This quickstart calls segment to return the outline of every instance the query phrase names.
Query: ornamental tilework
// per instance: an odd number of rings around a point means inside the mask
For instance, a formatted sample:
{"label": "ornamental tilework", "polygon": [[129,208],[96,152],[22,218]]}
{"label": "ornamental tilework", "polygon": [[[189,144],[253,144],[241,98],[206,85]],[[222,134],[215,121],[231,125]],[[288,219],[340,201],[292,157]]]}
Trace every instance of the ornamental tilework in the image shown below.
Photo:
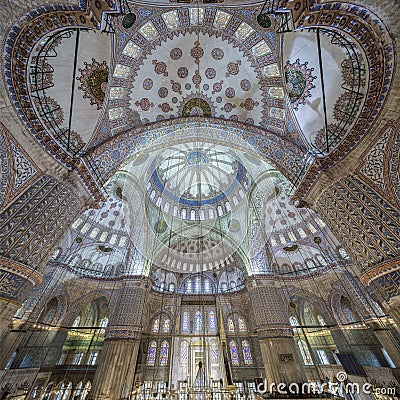
{"label": "ornamental tilework", "polygon": [[[180,119],[178,126],[173,120],[167,125],[163,124],[159,126],[154,123],[152,131],[145,127],[141,127],[136,130],[120,136],[98,147],[93,156],[104,179],[110,176],[126,158],[135,154],[151,146],[162,146],[165,138],[175,141],[184,141],[200,135],[206,140],[210,140],[214,142],[229,143],[229,146],[235,145],[239,148],[246,148],[246,152],[249,146],[260,154],[268,155],[269,161],[288,177],[293,179],[300,173],[304,158],[303,150],[292,143],[286,144],[284,139],[256,128],[243,130],[241,125],[235,125],[235,121],[215,124],[208,121],[197,122],[189,119]],[[173,140],[171,136],[173,132]]]}
{"label": "ornamental tilework", "polygon": [[385,183],[384,171],[385,163],[385,157],[387,142],[393,131],[393,128],[385,131],[379,140],[375,145],[368,153],[364,158],[365,164],[361,169],[361,173],[363,174],[382,190],[386,190]]}
{"label": "ornamental tilework", "polygon": [[19,292],[22,286],[26,284],[26,280],[19,276],[8,271],[1,270],[1,264],[0,266],[0,298],[4,298],[10,300],[18,301],[19,296]]}
{"label": "ornamental tilework", "polygon": [[[6,199],[9,185],[10,177],[10,173],[9,156],[6,143],[7,143],[5,135],[3,133],[3,129],[0,129],[0,209]],[[0,128],[2,128],[1,124]]]}
{"label": "ornamental tilework", "polygon": [[391,154],[390,152],[389,167],[389,176],[391,184],[391,188],[400,206],[400,129],[397,128],[392,144],[390,148]]}
{"label": "ornamental tilework", "polygon": [[14,167],[14,185],[12,191],[14,193],[20,189],[23,185],[29,181],[37,174],[37,170],[35,168],[19,148],[10,140],[10,143],[13,155]]}
{"label": "ornamental tilework", "polygon": [[398,270],[389,273],[381,277],[377,278],[374,282],[379,288],[379,292],[383,297],[387,302],[392,298],[400,295],[400,271]]}
{"label": "ornamental tilework", "polygon": [[75,195],[53,179],[47,176],[43,176],[38,179],[0,215],[0,246],[3,250],[3,256],[15,261],[27,264],[36,268],[43,263],[50,257],[54,246],[80,210],[80,205]]}
{"label": "ornamental tilework", "polygon": [[[370,187],[357,177],[353,176],[342,179],[324,193],[318,201],[317,210],[335,233],[347,247],[354,260],[359,262],[365,268],[384,260],[396,257],[400,249],[400,213]],[[347,238],[352,238],[351,242]]]}

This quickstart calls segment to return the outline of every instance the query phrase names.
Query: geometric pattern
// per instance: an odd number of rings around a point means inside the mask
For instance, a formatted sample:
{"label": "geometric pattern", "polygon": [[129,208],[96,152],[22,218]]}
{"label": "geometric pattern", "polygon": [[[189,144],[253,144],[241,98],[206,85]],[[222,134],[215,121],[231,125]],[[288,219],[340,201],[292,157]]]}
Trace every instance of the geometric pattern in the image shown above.
{"label": "geometric pattern", "polygon": [[35,168],[30,162],[16,145],[10,140],[10,143],[14,159],[14,184],[12,192],[16,191],[34,176],[38,172]]}

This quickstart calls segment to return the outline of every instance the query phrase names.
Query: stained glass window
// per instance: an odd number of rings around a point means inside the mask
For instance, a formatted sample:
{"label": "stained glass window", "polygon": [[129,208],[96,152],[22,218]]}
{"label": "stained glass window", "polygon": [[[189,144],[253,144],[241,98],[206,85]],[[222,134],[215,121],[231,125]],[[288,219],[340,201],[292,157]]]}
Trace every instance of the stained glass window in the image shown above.
{"label": "stained glass window", "polygon": [[209,312],[209,330],[213,332],[216,330],[216,322],[215,313],[213,310]]}
{"label": "stained glass window", "polygon": [[163,324],[163,332],[170,332],[170,319],[166,319]]}
{"label": "stained glass window", "polygon": [[239,331],[244,332],[248,331],[247,330],[247,328],[245,320],[243,318],[239,317],[238,319]]}
{"label": "stained glass window", "polygon": [[157,345],[156,341],[151,341],[149,345],[147,359],[147,366],[154,366],[156,357]]}
{"label": "stained glass window", "polygon": [[230,347],[231,359],[232,365],[237,366],[239,365],[239,359],[237,347],[236,341],[232,340],[231,339],[229,346]]}
{"label": "stained glass window", "polygon": [[317,319],[319,323],[319,325],[324,326],[326,326],[326,323],[324,319],[321,315],[317,315]]}
{"label": "stained glass window", "polygon": [[202,315],[200,310],[197,310],[195,314],[195,331],[198,332],[202,331],[203,328]]}
{"label": "stained glass window", "polygon": [[228,318],[228,332],[229,332],[233,333],[235,329],[234,327],[234,323],[232,318]]}
{"label": "stained glass window", "polygon": [[199,276],[195,278],[195,288],[194,292],[197,293],[201,293],[201,279]]}
{"label": "stained glass window", "polygon": [[157,332],[159,331],[160,319],[158,318],[154,320],[152,328],[152,332]]}
{"label": "stained glass window", "polygon": [[165,340],[161,343],[160,358],[160,366],[165,366],[168,364],[169,348],[169,343]]}
{"label": "stained glass window", "polygon": [[204,293],[211,293],[211,284],[210,279],[206,278],[204,281]]}
{"label": "stained glass window", "polygon": [[293,316],[290,316],[289,319],[289,321],[291,325],[293,328],[294,333],[298,333],[299,331],[299,327],[298,329],[299,324],[297,318]]}
{"label": "stained glass window", "polygon": [[252,358],[249,341],[247,340],[243,340],[242,343],[242,348],[244,360],[244,362],[246,365],[250,365],[253,363]]}
{"label": "stained glass window", "polygon": [[212,342],[211,345],[211,361],[213,362],[217,362],[218,360],[218,351],[217,344],[216,342]]}
{"label": "stained glass window", "polygon": [[306,343],[304,340],[298,340],[298,345],[305,365],[312,365],[314,364],[312,360],[310,352]]}
{"label": "stained glass window", "polygon": [[184,341],[181,344],[181,361],[187,361],[188,359],[188,342]]}
{"label": "stained glass window", "polygon": [[189,330],[189,313],[188,311],[184,311],[182,314],[182,332],[188,332]]}

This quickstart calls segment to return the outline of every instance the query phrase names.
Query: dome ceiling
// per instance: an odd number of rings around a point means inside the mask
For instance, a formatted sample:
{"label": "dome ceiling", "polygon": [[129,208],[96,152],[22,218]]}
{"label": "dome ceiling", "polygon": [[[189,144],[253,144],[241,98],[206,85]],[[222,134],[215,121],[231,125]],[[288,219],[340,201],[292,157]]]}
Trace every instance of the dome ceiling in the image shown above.
{"label": "dome ceiling", "polygon": [[221,146],[208,143],[185,143],[184,145],[172,147],[161,152],[151,165],[150,177],[147,189],[150,198],[165,212],[189,220],[206,220],[219,217],[235,209],[243,199],[249,188],[251,179],[240,159],[234,153]]}
{"label": "dome ceiling", "polygon": [[67,147],[77,150],[90,140],[94,132],[100,116],[107,88],[111,48],[110,38],[106,34],[93,30],[84,31],[71,28],[42,38],[41,42],[35,47],[30,59],[30,80],[29,91],[36,111],[43,125],[53,134],[61,138]]}
{"label": "dome ceiling", "polygon": [[261,126],[282,134],[286,132],[286,118],[285,95],[279,65],[279,43],[272,28],[265,32],[259,30],[254,11],[248,10],[246,19],[240,13],[220,10],[216,8],[197,8],[189,7],[156,14],[135,25],[135,29],[118,36],[118,47],[108,101],[108,117],[104,120],[113,134],[123,131],[130,123],[130,112],[138,113],[143,124],[179,117],[192,116],[207,116],[244,122],[251,125]]}
{"label": "dome ceiling", "polygon": [[310,211],[296,208],[290,200],[291,185],[273,166],[249,152],[198,139],[177,145],[157,146],[127,161],[119,169],[106,187],[109,197],[99,210],[89,210],[76,220],[62,245],[62,250],[56,259],[75,273],[91,277],[111,279],[134,274],[147,273],[151,270],[159,268],[173,273],[196,274],[209,271],[224,270],[227,266],[240,264],[242,269],[249,274],[255,274],[247,255],[266,251],[269,256],[269,269],[263,273],[285,274],[292,273],[313,273],[333,260],[318,262],[316,256],[321,256],[321,249],[329,247],[328,242],[336,243],[323,222]]}
{"label": "dome ceiling", "polygon": [[[359,48],[346,34],[331,30],[322,29],[318,30],[306,30],[299,32],[291,32],[284,35],[283,54],[286,89],[297,120],[306,138],[313,146],[315,151],[325,153],[330,152],[345,136],[357,119],[365,99],[368,82],[368,73],[365,61]],[[328,129],[326,133],[325,125]]]}

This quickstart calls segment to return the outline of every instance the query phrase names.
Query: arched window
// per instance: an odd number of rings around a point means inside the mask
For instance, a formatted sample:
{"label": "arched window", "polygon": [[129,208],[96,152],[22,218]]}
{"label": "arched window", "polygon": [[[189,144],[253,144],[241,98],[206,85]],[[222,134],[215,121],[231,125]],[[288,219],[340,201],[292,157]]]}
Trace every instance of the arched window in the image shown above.
{"label": "arched window", "polygon": [[206,278],[204,281],[204,293],[206,293],[207,294],[212,292],[211,289],[211,283],[209,278]]}
{"label": "arched window", "polygon": [[156,340],[155,342],[154,340],[150,342],[148,349],[147,362],[147,366],[154,366],[156,357],[157,345]]}
{"label": "arched window", "polygon": [[72,386],[72,382],[69,382],[67,385],[64,381],[59,389],[56,399],[57,400],[64,400],[68,399],[71,393]]}
{"label": "arched window", "polygon": [[186,282],[186,293],[187,293],[191,294],[192,292],[192,280],[190,279],[189,278]]}
{"label": "arched window", "polygon": [[224,281],[221,285],[221,290],[222,292],[226,292],[228,289],[227,283],[225,282]]}
{"label": "arched window", "polygon": [[99,324],[101,328],[100,331],[100,333],[104,334],[105,333],[105,329],[103,328],[106,328],[108,326],[109,320],[107,317],[103,317],[100,321],[100,324]]}
{"label": "arched window", "polygon": [[247,330],[247,328],[245,320],[241,317],[239,317],[238,320],[239,331],[242,332],[246,332]]}
{"label": "arched window", "polygon": [[169,290],[168,288],[169,292],[174,292],[175,290],[175,284],[174,283],[170,283],[169,286]]}
{"label": "arched window", "polygon": [[237,366],[239,365],[239,358],[237,349],[237,345],[235,340],[231,340],[229,344],[232,365]]}
{"label": "arched window", "polygon": [[201,279],[198,275],[195,279],[195,287],[194,292],[197,293],[201,293]]}
{"label": "arched window", "polygon": [[290,324],[293,328],[294,333],[298,333],[300,329],[298,328],[299,324],[299,323],[296,317],[292,316],[290,316],[289,319]]}
{"label": "arched window", "polygon": [[345,249],[343,248],[339,248],[338,251],[340,255],[343,259],[347,259],[346,260],[350,258]]}
{"label": "arched window", "polygon": [[195,331],[197,332],[201,332],[203,328],[202,314],[200,310],[197,310],[195,314]]}
{"label": "arched window", "polygon": [[228,327],[228,332],[233,333],[234,333],[235,329],[234,327],[234,323],[232,318],[228,318],[228,322],[227,320],[228,324],[227,323]]}
{"label": "arched window", "polygon": [[165,366],[168,364],[169,350],[169,344],[165,339],[161,344],[160,354],[160,358],[159,365],[161,366]]}
{"label": "arched window", "polygon": [[216,330],[216,322],[215,313],[213,310],[209,312],[209,329],[211,332],[215,332]]}
{"label": "arched window", "polygon": [[211,345],[211,361],[213,362],[217,362],[218,360],[218,349],[217,344],[216,342],[212,342]]}
{"label": "arched window", "polygon": [[317,253],[316,258],[318,262],[321,266],[326,266],[328,265],[327,261],[325,257],[319,254],[318,255]]}
{"label": "arched window", "polygon": [[77,316],[74,321],[72,325],[72,327],[78,327],[80,323],[81,317],[79,316]]}
{"label": "arched window", "polygon": [[230,284],[230,289],[234,290],[236,287],[236,282],[235,281],[231,281]]}
{"label": "arched window", "polygon": [[163,332],[165,333],[170,332],[170,319],[165,319],[164,323],[163,324]]}
{"label": "arched window", "polygon": [[189,313],[188,311],[184,311],[182,314],[182,332],[189,332]]}
{"label": "arched window", "polygon": [[326,326],[326,323],[324,319],[321,315],[317,315],[317,319],[320,326]]}
{"label": "arched window", "polygon": [[304,364],[307,365],[312,365],[315,363],[313,363],[309,349],[305,341],[303,340],[298,340],[298,344],[300,352],[302,356]]}
{"label": "arched window", "polygon": [[245,365],[250,365],[253,363],[252,358],[249,341],[247,340],[243,340],[242,343],[242,348],[244,361]]}
{"label": "arched window", "polygon": [[184,341],[181,344],[181,361],[187,361],[188,359],[188,342]]}
{"label": "arched window", "polygon": [[153,322],[152,328],[152,332],[159,332],[160,322],[160,318],[156,318]]}

